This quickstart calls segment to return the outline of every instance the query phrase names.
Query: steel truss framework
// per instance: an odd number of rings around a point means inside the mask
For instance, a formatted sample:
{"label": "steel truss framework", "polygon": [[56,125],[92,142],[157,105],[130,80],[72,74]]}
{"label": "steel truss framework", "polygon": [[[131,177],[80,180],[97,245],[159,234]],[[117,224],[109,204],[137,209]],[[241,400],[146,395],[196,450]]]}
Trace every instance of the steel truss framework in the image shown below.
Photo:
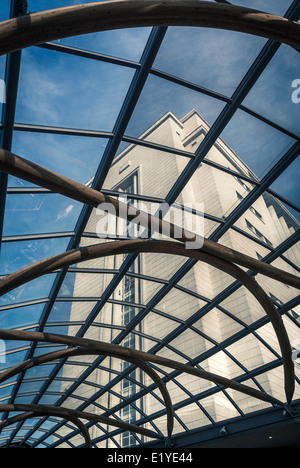
{"label": "steel truss framework", "polygon": [[[300,137],[248,108],[242,103],[283,43],[300,50],[299,0],[294,0],[283,18],[232,6],[224,1],[210,2],[188,1],[181,7],[182,2],[171,0],[168,5],[150,0],[110,2],[60,9],[55,12],[26,15],[25,1],[11,0],[11,19],[0,26],[0,53],[8,54],[6,66],[7,100],[3,113],[0,158],[0,230],[1,244],[33,239],[71,238],[66,252],[4,277],[0,286],[1,295],[46,273],[55,275],[49,298],[11,305],[11,310],[31,304],[46,304],[35,331],[0,330],[0,339],[27,342],[25,361],[0,373],[0,385],[17,375],[9,403],[1,404],[2,420],[0,431],[13,425],[3,443],[7,447],[18,441],[25,445],[54,447],[64,443],[74,446],[70,440],[78,433],[83,433],[87,448],[109,439],[119,446],[114,438],[122,431],[131,431],[140,445],[144,442],[137,436],[171,440],[177,410],[194,403],[209,417],[200,401],[206,396],[222,391],[243,417],[242,412],[225,389],[233,389],[273,405],[284,407],[290,415],[296,382],[290,344],[281,316],[285,315],[297,325],[290,312],[300,302],[298,297],[277,308],[253,277],[258,273],[299,289],[299,278],[270,265],[277,258],[283,259],[299,273],[299,268],[284,255],[299,239],[299,229],[277,248],[267,247],[270,252],[261,262],[220,245],[217,241],[230,229],[239,230],[233,225],[263,193],[269,193],[299,213],[299,208],[269,187],[297,157],[300,151]],[[93,208],[106,201],[115,204],[118,215],[127,211],[114,196],[116,192],[103,190],[104,182],[122,141],[179,155],[189,160],[187,166],[164,199],[132,195],[133,198],[172,205],[202,162],[253,184],[254,188],[224,220],[205,214],[207,218],[219,224],[199,252],[186,250],[180,242],[120,240],[86,248],[79,248],[81,237],[91,237],[85,228]],[[135,70],[134,76],[112,132],[107,132],[18,124],[14,120],[22,53],[19,49],[37,45],[57,52],[115,64]],[[170,25],[201,26],[241,31],[270,38],[231,98],[155,69],[153,65]],[[225,102],[225,106],[195,154],[138,139],[124,134],[147,80],[150,74]],[[155,307],[174,287],[190,294],[196,294],[177,284],[200,261],[205,262],[231,275],[236,280],[212,300],[201,297],[207,304],[185,321],[177,319],[178,327],[147,353],[126,348],[120,344],[138,325],[150,311],[156,311]],[[260,181],[220,166],[205,158],[237,111],[241,110],[293,139],[293,145]],[[90,189],[11,153],[13,131],[72,135],[109,139]],[[72,269],[72,265],[88,259],[120,254],[128,254],[119,270],[98,271],[115,275],[100,299],[92,309],[85,322],[80,323],[76,337],[47,333],[47,321],[68,272],[95,272],[91,269]],[[83,207],[74,231],[9,237],[2,236],[7,193],[11,194],[58,193],[82,203]],[[135,306],[140,310],[128,326],[120,328],[120,332],[111,343],[103,343],[83,338],[126,274],[160,283],[162,287],[148,303]],[[154,26],[139,63],[45,41],[96,31],[137,25]],[[242,325],[243,329],[222,343],[214,342],[210,350],[194,359],[174,349],[189,365],[156,356],[163,348],[173,349],[170,343],[188,329],[199,332],[193,324],[215,307]],[[269,322],[273,325],[281,350],[281,356],[268,345],[276,360],[250,372],[226,350],[229,345],[251,334],[263,342],[256,331]],[[103,388],[96,388],[93,398],[81,398],[82,402],[76,410],[64,408],[63,404],[89,377],[94,370],[102,367],[105,356],[117,357],[130,363]],[[131,272],[130,267],[142,252],[160,252],[189,257],[168,282]],[[100,408],[104,413],[100,416],[83,411],[107,392],[114,393],[113,387],[124,379],[133,379],[131,372],[138,367],[152,379],[153,384],[142,389],[127,399],[118,394],[121,403],[112,408]],[[248,288],[266,312],[266,317],[247,327],[220,304],[243,285]],[[85,355],[97,356],[67,391],[59,394],[55,406],[38,404],[66,363],[82,365],[70,358]],[[172,380],[179,386],[177,379],[184,372],[213,382],[216,386],[200,395],[192,395],[186,390],[187,399],[174,406],[165,385]],[[30,405],[15,403],[26,380],[26,371],[32,367],[52,361],[56,364]],[[224,350],[245,373],[233,381],[204,371],[200,362]],[[283,365],[286,401],[282,402],[265,392],[255,377]],[[146,415],[135,403],[148,393],[163,402],[165,409],[154,415]],[[142,417],[135,425],[124,423],[114,414],[129,405],[135,407]],[[8,173],[35,184],[38,188],[8,188]],[[36,357],[41,343],[51,343],[64,349]],[[91,441],[88,430],[94,423],[103,430],[103,436]],[[155,425],[155,420],[167,413],[166,437]],[[148,231],[153,219],[145,214],[142,218],[143,225]],[[47,419],[53,423],[49,432],[41,428]],[[63,437],[56,434],[64,425],[70,432]],[[38,421],[27,427],[24,421],[38,416]],[[50,434],[58,437],[58,442],[46,444]],[[252,379],[258,390],[242,383]],[[154,431],[140,427],[150,421]],[[105,430],[102,425],[118,427],[115,431]],[[65,36],[56,27],[60,24],[64,24]],[[163,372],[160,366],[172,369],[171,373]],[[154,392],[158,386],[162,400]],[[9,412],[22,413],[9,418]],[[81,299],[64,297],[63,301]],[[146,1],[149,7],[146,13],[144,8]],[[160,378],[155,369],[165,376]],[[204,339],[213,340],[203,333]],[[188,428],[181,422],[182,427],[188,432]],[[84,425],[80,419],[90,421]],[[239,266],[247,268],[246,274]],[[18,435],[26,429],[26,435]],[[64,419],[59,424],[56,418]],[[164,224],[159,222],[157,230]]]}

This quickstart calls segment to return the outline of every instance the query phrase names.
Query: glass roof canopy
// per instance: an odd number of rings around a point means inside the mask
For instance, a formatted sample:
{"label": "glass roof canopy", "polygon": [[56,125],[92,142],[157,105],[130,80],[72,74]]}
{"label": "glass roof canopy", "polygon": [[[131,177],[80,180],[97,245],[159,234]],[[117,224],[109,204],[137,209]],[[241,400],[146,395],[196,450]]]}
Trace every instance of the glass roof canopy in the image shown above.
{"label": "glass roof canopy", "polygon": [[[132,145],[150,152],[160,150],[162,164],[158,170],[167,177],[172,158],[182,166],[177,176],[156,188],[152,193],[131,187],[127,198],[132,202],[181,204],[184,191],[198,170],[210,169],[225,178],[239,179],[241,196],[222,212],[212,205],[205,207],[206,237],[227,246],[229,233],[256,251],[260,260],[295,274],[299,274],[300,260],[295,253],[299,239],[300,205],[299,193],[300,105],[299,101],[300,55],[293,48],[258,37],[234,32],[198,28],[154,27],[103,32],[51,42],[0,58],[0,78],[3,89],[1,131],[1,147],[60,174],[108,194],[116,194],[119,181],[111,182],[113,166],[118,155]],[[0,297],[0,328],[53,333],[90,338],[100,330],[114,344],[128,345],[128,337],[134,336],[139,350],[166,357],[208,371],[214,362],[233,369],[234,379],[280,399],[268,382],[283,374],[280,350],[268,339],[269,319],[261,312],[249,321],[237,314],[233,304],[239,297],[241,284],[224,274],[215,289],[196,288],[191,280],[196,268],[196,260],[177,257],[170,261],[169,269],[155,275],[151,269],[136,267],[148,254],[131,254],[104,268],[92,263],[72,265],[36,279]],[[133,423],[163,435],[166,427],[166,408],[157,387],[140,377],[133,366],[120,365],[117,359],[101,355],[60,359],[20,373],[0,385],[0,404],[42,404],[79,410]],[[22,268],[59,253],[100,242],[95,233],[89,230],[92,208],[19,178],[2,174],[0,192],[0,225],[1,239],[0,274],[2,278]],[[174,436],[187,435],[195,430],[221,426],[232,417],[243,420],[250,414],[271,409],[272,405],[254,400],[245,405],[233,390],[214,384],[197,384],[182,372],[151,364],[166,384],[172,399],[175,419]],[[0,433],[0,447],[21,444],[40,448],[79,447],[85,443],[76,424],[54,417],[40,416],[11,424]],[[140,136],[169,112],[181,121],[195,108],[208,125],[207,144],[183,150],[176,142]],[[245,216],[253,206],[262,197],[275,197],[292,220],[282,239],[270,242],[251,223],[245,224]],[[297,290],[286,285],[287,293],[283,295],[272,280],[267,293],[283,318],[293,347],[300,350],[300,302]],[[0,371],[37,356],[67,348],[63,345],[23,341],[0,341]],[[95,447],[147,446],[151,438],[99,423],[85,421]],[[257,9],[299,21],[300,1],[272,0],[238,0],[230,3]],[[247,174],[218,163],[207,153],[219,141],[225,142],[249,169]],[[91,2],[28,0],[28,11],[33,12]],[[229,333],[218,336],[203,326],[202,318],[209,315],[230,322]],[[109,322],[101,312],[110,304],[118,315],[130,303],[129,321],[121,323],[117,318]],[[99,276],[99,294],[78,293],[74,286],[78,279],[86,284],[95,281]],[[127,298],[119,295],[126,281],[134,281],[138,289],[148,292]],[[252,359],[237,350],[247,342],[251,348],[264,349],[263,359]],[[0,15],[1,22],[13,15],[14,1],[2,0]],[[295,365],[296,388],[294,402],[300,399],[299,365]],[[184,344],[192,339],[208,345],[192,351]],[[179,299],[182,309],[180,316],[171,312]],[[251,206],[246,203],[245,190],[253,194]],[[160,330],[147,326],[156,319],[161,325]],[[18,413],[1,413],[1,421]],[[75,308],[83,312],[74,316]]]}

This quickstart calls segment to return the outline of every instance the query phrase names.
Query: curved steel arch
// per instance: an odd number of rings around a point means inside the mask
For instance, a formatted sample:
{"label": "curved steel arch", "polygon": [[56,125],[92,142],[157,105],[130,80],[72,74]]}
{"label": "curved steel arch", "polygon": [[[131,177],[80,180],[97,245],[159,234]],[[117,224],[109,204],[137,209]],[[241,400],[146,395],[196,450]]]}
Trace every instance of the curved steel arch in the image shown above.
{"label": "curved steel arch", "polygon": [[300,25],[295,22],[257,10],[225,4],[218,4],[195,0],[170,0],[163,2],[156,0],[122,0],[80,5],[35,13],[5,21],[0,24],[0,55],[6,54],[27,47],[58,39],[89,33],[114,29],[153,26],[188,26],[213,28],[237,31],[276,40],[300,50]]}
{"label": "curved steel arch", "polygon": [[[132,358],[126,356],[121,357],[110,352],[100,351],[96,349],[91,349],[77,348],[75,349],[69,349],[57,351],[36,357],[23,362],[0,373],[0,384],[21,372],[27,371],[33,367],[59,359],[67,359],[70,357],[88,355],[105,355],[119,359],[121,359],[133,364],[134,366],[139,368],[149,376],[157,386],[161,393],[166,406],[167,416],[167,428],[168,438],[171,438],[174,426],[174,415],[171,398],[167,389],[163,382],[156,372],[148,365],[140,359]],[[0,425],[0,432],[1,430],[1,423]]]}

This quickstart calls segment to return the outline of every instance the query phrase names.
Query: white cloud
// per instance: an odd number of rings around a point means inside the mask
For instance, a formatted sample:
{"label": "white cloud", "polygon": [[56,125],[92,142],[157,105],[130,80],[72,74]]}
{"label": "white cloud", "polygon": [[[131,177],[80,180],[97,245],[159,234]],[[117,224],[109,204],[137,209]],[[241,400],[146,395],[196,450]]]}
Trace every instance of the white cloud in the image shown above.
{"label": "white cloud", "polygon": [[56,221],[60,221],[58,220],[66,218],[70,213],[71,213],[74,208],[74,205],[71,204],[67,206],[65,210],[61,213],[59,213],[56,219]]}

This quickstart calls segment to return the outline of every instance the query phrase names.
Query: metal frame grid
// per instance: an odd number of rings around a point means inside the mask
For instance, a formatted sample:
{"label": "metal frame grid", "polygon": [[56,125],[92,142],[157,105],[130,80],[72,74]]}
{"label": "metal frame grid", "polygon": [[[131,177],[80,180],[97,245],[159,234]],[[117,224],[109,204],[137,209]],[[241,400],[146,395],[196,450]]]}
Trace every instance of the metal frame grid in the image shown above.
{"label": "metal frame grid", "polygon": [[[251,192],[225,220],[207,215],[209,219],[217,221],[219,225],[210,236],[210,240],[217,241],[230,229],[240,230],[233,225],[263,193],[269,193],[299,213],[300,208],[272,190],[270,186],[296,158],[300,151],[300,137],[242,105],[246,97],[279,49],[281,45],[269,39],[232,96],[225,96],[154,68],[154,62],[167,31],[167,27],[153,27],[139,63],[56,43],[47,43],[39,46],[56,52],[115,64],[135,70],[134,76],[112,132],[106,132],[42,126],[16,123],[14,118],[19,84],[18,79],[23,52],[15,52],[7,56],[6,65],[7,100],[2,117],[1,134],[1,148],[11,151],[13,132],[32,132],[91,137],[109,139],[91,187],[99,191],[103,188],[108,172],[122,142],[145,146],[176,154],[188,159],[188,164],[164,200],[140,195],[133,198],[162,203],[173,204],[201,163],[210,165],[223,172],[238,176],[256,186]],[[248,326],[221,306],[222,302],[242,286],[236,281],[213,299],[200,297],[206,304],[186,321],[172,318],[177,324],[176,329],[161,341],[150,338],[157,342],[149,352],[155,354],[166,347],[183,357],[189,365],[201,368],[201,362],[222,350],[241,368],[241,375],[236,379],[239,383],[250,379],[263,391],[257,379],[258,376],[282,365],[281,357],[258,334],[259,329],[269,322],[267,316]],[[225,102],[225,106],[195,154],[141,140],[124,134],[147,80],[152,75]],[[235,114],[240,109],[293,139],[295,143],[267,173],[262,180],[245,176],[204,159]],[[112,344],[120,344],[137,326],[151,310],[163,316],[163,311],[156,310],[157,304],[174,288],[198,297],[196,293],[179,285],[180,280],[195,266],[196,260],[188,259],[168,281],[128,271],[139,254],[129,254],[119,269],[98,272],[113,274],[113,278],[85,321],[77,324],[80,328],[75,337],[83,337],[113,294],[125,275],[132,276],[161,284],[161,288],[147,304],[135,304],[138,311],[133,321],[125,328],[121,327]],[[37,421],[24,426],[24,421],[17,423],[2,442],[8,446],[19,442],[26,445],[53,448],[65,443],[73,447],[71,440],[79,431],[67,422],[41,416]],[[2,237],[6,198],[6,194],[50,193],[46,188],[9,188],[7,182],[8,174],[0,173],[0,231],[1,243],[16,242],[24,240],[70,237],[67,250],[77,249],[82,238],[92,236],[84,230],[93,209],[89,206],[83,206],[74,231],[20,236]],[[274,361],[249,372],[242,364],[227,351],[226,347],[251,334],[259,340],[274,354]],[[197,321],[215,307],[242,326],[242,330],[221,343],[216,342],[193,326]],[[38,332],[47,332],[47,321],[55,302],[82,300],[74,297],[58,297],[60,289],[68,273],[75,272],[95,273],[93,269],[83,269],[68,267],[54,274],[53,286],[48,297],[19,304],[18,307],[30,304],[45,304],[39,321],[33,329]],[[155,421],[165,415],[165,410],[148,416],[134,403],[147,394],[159,399],[155,392],[155,384],[143,388],[140,382],[136,382],[139,391],[128,399],[118,394],[121,404],[109,409],[96,405],[106,418],[131,404],[140,415],[139,426],[150,422],[153,428],[159,432]],[[186,395],[185,399],[174,405],[175,411],[195,403],[211,422],[213,428],[220,425],[209,416],[201,402],[203,398],[221,391],[237,410],[241,419],[246,417],[225,389],[218,386],[194,396],[176,380],[180,372],[174,371],[162,377],[165,383],[173,380]],[[211,349],[194,360],[173,348],[170,343],[188,329],[200,334],[213,345]],[[77,397],[78,410],[83,411],[106,392],[113,394],[115,385],[125,378],[129,379],[135,365],[130,365],[121,373],[110,370],[116,376],[103,388],[96,388],[92,398]],[[89,365],[78,379],[74,380],[66,392],[57,392],[55,406],[60,407],[76,390],[83,383],[94,386],[88,378],[96,368],[102,369],[105,357],[99,356]],[[300,231],[298,230],[279,246],[275,248],[264,246],[269,252],[262,261],[269,264],[279,257],[287,262],[299,273],[299,267],[286,258],[285,253],[299,241]],[[38,393],[32,395],[32,404],[38,404],[54,382],[61,382],[60,372],[67,360],[63,359],[54,365]],[[22,372],[11,384],[12,388],[9,403],[14,403],[17,398],[29,394],[20,394],[21,385],[27,381],[26,372]],[[290,310],[300,304],[299,296],[289,303],[280,305],[279,312],[299,327]],[[103,435],[92,442],[94,446],[109,439],[117,446],[116,437],[122,429],[106,431],[102,428]],[[284,17],[298,21],[300,12],[300,0],[293,0]],[[32,358],[43,345],[34,342],[19,349],[26,351],[25,360]],[[23,14],[25,2],[11,0],[11,18]],[[56,434],[63,426],[70,429],[68,434],[49,444],[49,436]],[[188,435],[190,431],[175,413],[176,420],[181,424],[184,435]],[[147,446],[142,439],[135,435],[138,446]],[[47,420],[54,423],[50,430],[43,428]],[[71,359],[72,366],[82,366],[82,362]],[[87,429],[97,423],[91,422],[86,425]],[[251,236],[252,241],[259,243],[258,239]],[[95,302],[95,298],[83,298],[87,300]],[[8,414],[3,414],[2,419],[8,418]],[[104,193],[113,194],[113,192],[103,190]]]}

